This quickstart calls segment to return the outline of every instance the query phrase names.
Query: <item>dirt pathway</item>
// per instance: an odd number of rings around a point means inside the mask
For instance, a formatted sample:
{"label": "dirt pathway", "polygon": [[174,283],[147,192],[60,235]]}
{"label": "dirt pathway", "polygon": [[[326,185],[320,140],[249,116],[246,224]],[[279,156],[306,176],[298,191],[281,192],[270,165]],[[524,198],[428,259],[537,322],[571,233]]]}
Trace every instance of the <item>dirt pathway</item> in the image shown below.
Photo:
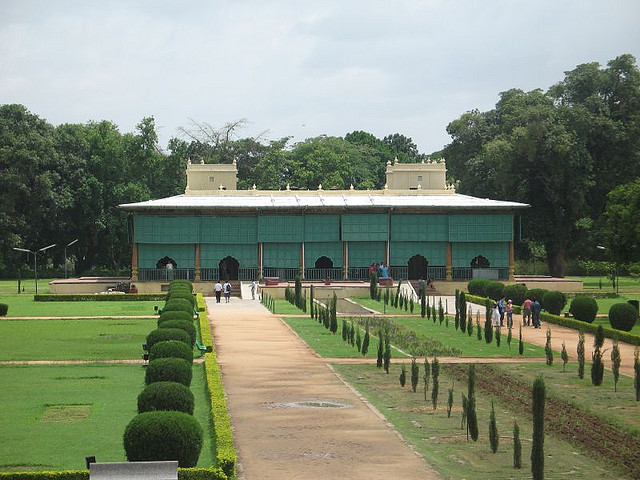
{"label": "dirt pathway", "polygon": [[377,411],[368,405],[333,373],[326,360],[319,358],[276,316],[271,314],[256,301],[238,299],[228,304],[217,304],[207,299],[230,415],[238,452],[238,478],[251,480],[322,479],[352,479],[357,478],[380,479],[435,479],[439,477],[397,434]]}

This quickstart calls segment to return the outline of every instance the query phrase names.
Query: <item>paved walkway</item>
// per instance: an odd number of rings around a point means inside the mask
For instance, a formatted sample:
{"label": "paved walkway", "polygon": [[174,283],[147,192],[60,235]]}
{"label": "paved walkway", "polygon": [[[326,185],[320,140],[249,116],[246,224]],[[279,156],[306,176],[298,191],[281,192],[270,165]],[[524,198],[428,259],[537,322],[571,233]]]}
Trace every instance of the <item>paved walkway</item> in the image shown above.
{"label": "paved walkway", "polygon": [[210,297],[207,302],[238,452],[238,478],[252,480],[315,479],[435,479],[440,477],[410,447],[403,442],[382,416],[333,373],[326,360],[319,358],[276,316],[268,312],[258,301],[234,299],[228,304],[216,304]]}

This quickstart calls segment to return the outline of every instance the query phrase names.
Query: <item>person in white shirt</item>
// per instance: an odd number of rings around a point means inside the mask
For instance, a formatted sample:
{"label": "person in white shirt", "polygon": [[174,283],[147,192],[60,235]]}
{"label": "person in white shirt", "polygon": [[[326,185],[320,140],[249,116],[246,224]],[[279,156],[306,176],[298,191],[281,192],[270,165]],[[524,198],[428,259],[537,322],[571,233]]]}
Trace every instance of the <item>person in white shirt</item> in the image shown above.
{"label": "person in white shirt", "polygon": [[216,303],[220,303],[221,298],[221,294],[223,289],[223,287],[219,280],[215,285],[214,288],[216,299]]}

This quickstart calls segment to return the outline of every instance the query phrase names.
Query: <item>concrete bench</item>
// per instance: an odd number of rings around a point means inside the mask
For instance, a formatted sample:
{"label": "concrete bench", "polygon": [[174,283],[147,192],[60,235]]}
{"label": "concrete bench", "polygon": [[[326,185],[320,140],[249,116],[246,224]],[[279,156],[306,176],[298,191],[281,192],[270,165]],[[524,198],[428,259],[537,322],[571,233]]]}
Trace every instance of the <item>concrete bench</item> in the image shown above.
{"label": "concrete bench", "polygon": [[90,480],[178,480],[178,461],[150,461],[148,462],[91,463],[89,466],[90,474]]}

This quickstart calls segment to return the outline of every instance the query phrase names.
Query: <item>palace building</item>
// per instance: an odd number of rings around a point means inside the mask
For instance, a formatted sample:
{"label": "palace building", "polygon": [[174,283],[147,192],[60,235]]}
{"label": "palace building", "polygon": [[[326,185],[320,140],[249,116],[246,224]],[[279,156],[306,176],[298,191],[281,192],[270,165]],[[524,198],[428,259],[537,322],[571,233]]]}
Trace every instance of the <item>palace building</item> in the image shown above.
{"label": "palace building", "polygon": [[514,269],[514,219],[517,212],[529,205],[460,195],[446,181],[445,162],[403,164],[387,162],[386,184],[383,190],[324,190],[321,185],[314,191],[289,188],[280,191],[236,190],[237,164],[188,164],[185,194],[151,201],[119,205],[120,209],[131,214],[133,219],[132,282],[165,282],[171,278],[186,278],[196,282],[211,282],[219,279],[250,280],[274,277],[288,281],[299,275],[306,280],[368,280],[371,264],[384,263],[393,279],[428,279],[459,282],[478,277],[512,280]]}

